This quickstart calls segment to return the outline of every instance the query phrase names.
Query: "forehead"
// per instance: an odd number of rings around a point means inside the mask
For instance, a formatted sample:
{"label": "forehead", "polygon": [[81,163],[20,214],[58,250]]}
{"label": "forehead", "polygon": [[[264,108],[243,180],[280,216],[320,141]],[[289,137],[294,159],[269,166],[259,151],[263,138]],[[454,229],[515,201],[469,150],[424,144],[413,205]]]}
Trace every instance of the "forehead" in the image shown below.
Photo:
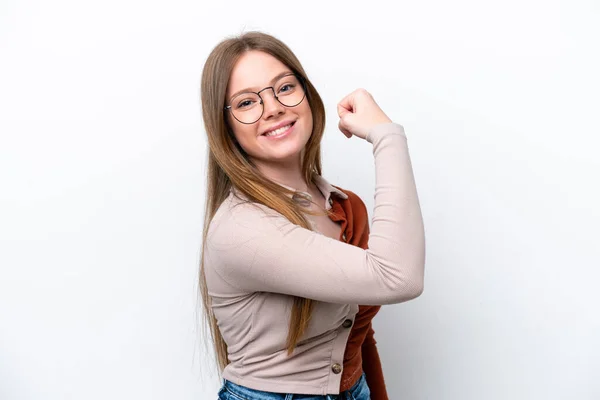
{"label": "forehead", "polygon": [[269,85],[271,80],[280,73],[287,71],[291,71],[287,66],[274,57],[266,53],[253,50],[243,54],[233,68],[228,84],[227,93],[229,95],[240,90],[248,88],[253,89],[260,89]]}

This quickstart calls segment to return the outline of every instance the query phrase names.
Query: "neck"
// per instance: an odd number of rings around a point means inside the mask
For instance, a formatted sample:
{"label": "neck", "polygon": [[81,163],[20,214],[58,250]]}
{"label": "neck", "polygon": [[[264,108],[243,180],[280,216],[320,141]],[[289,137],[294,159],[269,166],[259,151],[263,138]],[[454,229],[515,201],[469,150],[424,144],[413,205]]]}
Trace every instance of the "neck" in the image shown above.
{"label": "neck", "polygon": [[294,189],[298,191],[309,192],[309,185],[305,180],[302,171],[300,159],[289,162],[273,164],[255,160],[255,164],[259,171],[269,179],[277,183]]}

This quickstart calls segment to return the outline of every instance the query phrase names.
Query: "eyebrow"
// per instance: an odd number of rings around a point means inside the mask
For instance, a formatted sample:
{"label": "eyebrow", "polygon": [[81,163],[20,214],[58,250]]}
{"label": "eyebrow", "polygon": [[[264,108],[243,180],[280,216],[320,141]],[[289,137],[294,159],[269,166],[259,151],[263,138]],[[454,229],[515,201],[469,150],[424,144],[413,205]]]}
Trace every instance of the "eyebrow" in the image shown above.
{"label": "eyebrow", "polygon": [[[281,78],[286,75],[293,74],[293,72],[288,70],[280,73],[273,78],[271,79],[270,84],[272,85],[273,83]],[[252,89],[254,88],[246,88],[236,92],[230,96],[228,102],[229,102],[236,96],[242,93],[249,92],[254,92]]]}

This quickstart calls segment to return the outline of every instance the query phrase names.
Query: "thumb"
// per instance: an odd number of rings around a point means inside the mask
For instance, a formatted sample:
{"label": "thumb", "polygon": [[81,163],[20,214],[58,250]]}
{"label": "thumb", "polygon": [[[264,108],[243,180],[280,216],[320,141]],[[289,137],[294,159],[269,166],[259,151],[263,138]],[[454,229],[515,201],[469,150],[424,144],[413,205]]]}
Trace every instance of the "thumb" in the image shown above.
{"label": "thumb", "polygon": [[354,135],[355,122],[356,116],[355,114],[351,112],[346,112],[340,119],[339,125],[340,129],[346,136],[350,137]]}
{"label": "thumb", "polygon": [[353,136],[352,134],[345,125],[343,119],[340,119],[338,126],[339,129],[346,137],[350,138]]}

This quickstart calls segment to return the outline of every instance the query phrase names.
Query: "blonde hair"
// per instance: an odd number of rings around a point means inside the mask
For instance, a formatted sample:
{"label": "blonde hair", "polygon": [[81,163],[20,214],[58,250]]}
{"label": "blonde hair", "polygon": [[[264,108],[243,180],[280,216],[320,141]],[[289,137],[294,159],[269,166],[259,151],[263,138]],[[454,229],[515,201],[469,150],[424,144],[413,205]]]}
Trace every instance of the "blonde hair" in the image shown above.
{"label": "blonde hair", "polygon": [[[239,58],[247,51],[255,50],[264,52],[276,58],[293,71],[303,82],[313,118],[313,128],[311,136],[304,149],[302,163],[302,173],[306,182],[313,182],[315,174],[321,175],[321,157],[320,144],[325,126],[325,111],[323,103],[318,93],[307,77],[302,65],[292,51],[282,42],[273,36],[259,32],[248,32],[239,36],[223,40],[212,51],[208,57],[203,69],[201,83],[201,99],[203,120],[208,139],[208,164],[206,201],[201,254],[199,283],[203,306],[205,327],[210,331],[220,373],[228,363],[227,346],[219,330],[216,319],[212,311],[204,270],[204,251],[209,225],[217,210],[228,195],[232,187],[244,194],[250,201],[262,204],[278,212],[291,222],[307,229],[311,229],[302,209],[290,198],[291,191],[287,191],[264,176],[251,162],[244,151],[234,138],[233,133],[224,113],[225,99],[228,82],[233,68]],[[286,346],[290,355],[299,339],[304,333],[307,327],[312,313],[313,303],[310,299],[294,297]]]}

